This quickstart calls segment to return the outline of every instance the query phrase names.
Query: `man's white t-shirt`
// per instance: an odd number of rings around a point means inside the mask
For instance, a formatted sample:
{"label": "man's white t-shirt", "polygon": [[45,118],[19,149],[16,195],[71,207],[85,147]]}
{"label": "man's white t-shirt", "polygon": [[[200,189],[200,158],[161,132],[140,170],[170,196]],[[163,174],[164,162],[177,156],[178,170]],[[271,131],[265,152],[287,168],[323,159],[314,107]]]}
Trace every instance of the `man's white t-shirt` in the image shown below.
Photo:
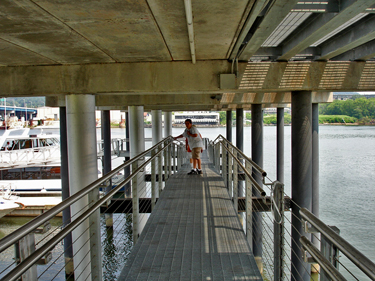
{"label": "man's white t-shirt", "polygon": [[[195,126],[192,126],[189,131],[187,127],[182,135],[188,139],[188,143],[191,149],[198,147],[202,148],[203,147],[203,143],[202,139],[198,130]],[[197,137],[193,137],[187,134],[188,131],[192,134],[197,134]]]}

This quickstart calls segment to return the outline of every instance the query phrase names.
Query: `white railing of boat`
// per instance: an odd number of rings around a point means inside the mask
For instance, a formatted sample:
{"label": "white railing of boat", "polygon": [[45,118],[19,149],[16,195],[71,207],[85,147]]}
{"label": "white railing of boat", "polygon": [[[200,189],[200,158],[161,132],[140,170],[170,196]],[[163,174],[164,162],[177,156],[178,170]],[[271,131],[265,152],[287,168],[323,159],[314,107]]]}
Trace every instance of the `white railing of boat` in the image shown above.
{"label": "white railing of boat", "polygon": [[25,164],[37,164],[56,161],[60,161],[60,145],[53,145],[55,146],[50,146],[34,148],[13,150],[3,151],[0,152],[0,165],[3,167]]}

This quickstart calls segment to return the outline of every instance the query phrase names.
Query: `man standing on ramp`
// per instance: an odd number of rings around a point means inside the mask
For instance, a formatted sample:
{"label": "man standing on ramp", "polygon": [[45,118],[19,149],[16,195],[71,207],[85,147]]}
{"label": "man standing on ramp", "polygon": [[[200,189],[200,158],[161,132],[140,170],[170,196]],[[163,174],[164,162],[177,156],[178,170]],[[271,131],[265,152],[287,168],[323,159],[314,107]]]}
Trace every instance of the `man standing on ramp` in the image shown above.
{"label": "man standing on ramp", "polygon": [[176,137],[174,137],[175,140],[179,138],[183,137],[187,138],[189,146],[192,151],[193,164],[193,168],[191,172],[187,173],[189,174],[187,175],[202,174],[201,165],[201,159],[200,157],[203,146],[203,142],[200,134],[198,130],[194,125],[193,127],[192,120],[190,119],[186,119],[185,122],[186,129],[185,130],[182,134]]}

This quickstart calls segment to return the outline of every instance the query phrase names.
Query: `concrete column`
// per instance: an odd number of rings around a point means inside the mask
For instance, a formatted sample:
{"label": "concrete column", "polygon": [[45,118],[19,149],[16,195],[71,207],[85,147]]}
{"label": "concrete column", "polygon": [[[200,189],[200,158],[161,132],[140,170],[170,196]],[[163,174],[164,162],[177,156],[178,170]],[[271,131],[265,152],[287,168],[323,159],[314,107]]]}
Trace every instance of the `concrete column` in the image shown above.
{"label": "concrete column", "polygon": [[152,145],[154,145],[161,141],[162,139],[162,111],[160,110],[153,110],[151,111],[152,119]]}
{"label": "concrete column", "polygon": [[[130,157],[133,158],[145,150],[144,125],[144,106],[128,106],[129,118],[130,145]],[[143,193],[145,193],[145,190],[140,190],[140,187],[145,187],[142,181],[142,177],[134,177],[132,183],[132,190],[133,212],[133,241],[135,244],[137,240],[141,231],[139,211],[139,196]],[[132,167],[133,170],[140,166],[135,163]]]}
{"label": "concrete column", "polygon": [[[236,147],[241,151],[243,151],[244,127],[244,112],[243,108],[237,108],[236,111]],[[244,197],[245,193],[243,187],[243,181],[238,181],[237,186],[238,196],[240,197]],[[237,169],[238,173],[243,172],[242,170]]]}
{"label": "concrete column", "polygon": [[[66,107],[60,107],[59,111],[60,119],[60,148],[61,166],[61,170],[60,172],[61,176],[62,196],[62,200],[66,199],[70,196],[69,185],[68,159],[68,148],[66,116]],[[64,248],[65,268],[65,272],[66,280],[74,281],[74,271],[73,256],[72,239],[72,235],[70,232],[64,239]],[[71,222],[71,211],[69,206],[62,212],[63,218],[63,227],[64,227]]]}
{"label": "concrete column", "polygon": [[[67,121],[69,177],[70,194],[72,195],[85,187],[97,179],[97,155],[95,111],[95,95],[66,95]],[[101,252],[100,248],[101,244],[100,233],[100,215],[98,209],[92,216],[73,231],[72,237],[74,242],[73,247],[75,270],[75,276],[80,276],[75,280],[101,280],[102,272]],[[71,208],[72,216],[83,211],[88,209],[89,203],[96,202],[99,198],[99,190],[97,190],[86,197],[73,204]],[[91,263],[91,267],[86,265]],[[89,251],[90,255],[86,255]]]}
{"label": "concrete column", "polygon": [[243,151],[243,122],[244,118],[243,113],[243,109],[241,108],[237,108],[236,111],[236,146],[239,150]]}
{"label": "concrete column", "polygon": [[[129,125],[129,114],[127,111],[125,114],[125,125],[126,123],[125,132],[125,138],[129,140],[130,140]],[[126,198],[130,198],[131,196],[131,184],[129,181],[124,187],[124,197]],[[130,174],[130,166],[126,166],[124,170],[124,179],[126,179]],[[130,141],[127,141],[126,144],[126,151],[130,153],[130,145]],[[125,157],[125,162],[129,160],[130,160],[130,155],[129,153],[129,156]]]}
{"label": "concrete column", "polygon": [[[261,167],[263,167],[263,112],[261,104],[252,104],[251,111],[252,120],[251,133],[251,150],[252,160],[256,163]],[[253,252],[256,259],[257,264],[262,272],[262,217],[261,213],[253,212]],[[259,174],[253,171],[253,176],[256,181],[262,186],[262,178]],[[253,190],[253,196],[259,196],[259,194],[254,187]]]}
{"label": "concrete column", "polygon": [[164,138],[169,136],[172,135],[172,112],[164,112]]}
{"label": "concrete column", "polygon": [[299,242],[300,236],[304,234],[309,240],[311,235],[304,232],[299,211],[303,207],[311,211],[312,191],[312,110],[311,97],[312,95],[310,91],[296,91],[292,93],[292,199],[295,204],[292,204],[292,255],[292,275],[299,280],[310,281],[310,265],[302,261],[301,246]]}
{"label": "concrete column", "polygon": [[[319,217],[319,103],[313,103],[312,106],[312,212],[315,216]],[[320,250],[320,244],[318,239],[313,235],[312,240],[313,244]]]}
{"label": "concrete column", "polygon": [[277,160],[277,180],[282,183],[284,183],[284,108],[277,108],[277,142],[276,146]]}
{"label": "concrete column", "polygon": [[[160,110],[153,110],[151,111],[152,117],[152,143],[153,147],[155,145],[162,140],[162,111]],[[151,164],[152,168],[152,175],[151,173],[152,179],[152,184],[151,186],[152,190],[151,194],[152,200],[152,209],[154,208],[156,199],[157,198],[159,197],[158,192],[158,190],[156,186],[157,161],[153,160]],[[153,155],[155,154],[154,152]]]}
{"label": "concrete column", "polygon": [[226,137],[229,142],[232,142],[232,111],[230,110],[228,111],[226,111]]}
{"label": "concrete column", "polygon": [[[111,161],[111,139],[110,116],[110,111],[108,110],[105,110],[101,111],[101,133],[102,139],[104,143],[103,145],[104,151],[104,155],[102,158],[102,164],[103,168],[102,170],[103,176],[108,173],[112,170]],[[109,227],[113,227],[113,215],[111,214],[105,214],[105,218],[106,226]],[[113,181],[109,180],[105,189],[105,193],[109,193],[112,188],[112,182]]]}

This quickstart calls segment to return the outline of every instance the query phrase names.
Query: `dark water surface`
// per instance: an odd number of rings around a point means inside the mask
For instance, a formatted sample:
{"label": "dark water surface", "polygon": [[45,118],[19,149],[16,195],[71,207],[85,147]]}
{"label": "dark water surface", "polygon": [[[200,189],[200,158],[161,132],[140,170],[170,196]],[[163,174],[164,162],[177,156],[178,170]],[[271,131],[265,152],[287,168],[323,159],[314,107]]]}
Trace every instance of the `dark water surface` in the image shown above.
{"label": "dark water surface", "polygon": [[[339,227],[341,236],[375,262],[375,240],[373,236],[375,232],[375,221],[374,217],[375,203],[375,127],[357,126],[320,126],[320,217],[326,224]],[[121,267],[116,258],[121,255],[120,259],[126,259],[126,253],[131,247],[131,219],[124,216],[115,218],[121,221],[119,229],[115,229],[113,234],[102,227],[102,238],[112,237],[111,243],[105,244],[103,250],[108,256],[104,258],[103,269],[107,274],[104,280],[113,280]],[[268,172],[268,177],[272,180],[276,180],[276,127],[264,127],[264,170]],[[285,192],[290,195],[291,183],[291,126],[285,126]],[[10,233],[28,220],[23,218],[1,218],[0,223],[0,237]],[[203,137],[207,137],[213,140],[220,134],[226,135],[226,128],[198,128]],[[244,127],[244,146],[246,155],[251,156],[251,127]],[[13,252],[1,253],[0,262],[0,271],[12,262]],[[343,258],[341,258],[345,265],[358,276],[359,280],[369,280]],[[112,138],[124,138],[126,129],[112,129]],[[183,128],[173,128],[172,133],[175,137],[183,132]],[[112,162],[114,167],[123,163],[123,159],[116,159]],[[151,129],[145,128],[145,138],[152,136]],[[342,271],[347,280],[356,280],[348,274]],[[233,142],[235,145],[235,128],[233,128]],[[146,142],[146,149],[151,147],[151,142]],[[60,244],[56,250],[60,250],[64,247]],[[100,129],[98,129],[98,138],[100,138]],[[62,274],[56,280],[62,280]],[[126,240],[123,234],[129,236]],[[43,280],[48,280],[48,276]]]}

